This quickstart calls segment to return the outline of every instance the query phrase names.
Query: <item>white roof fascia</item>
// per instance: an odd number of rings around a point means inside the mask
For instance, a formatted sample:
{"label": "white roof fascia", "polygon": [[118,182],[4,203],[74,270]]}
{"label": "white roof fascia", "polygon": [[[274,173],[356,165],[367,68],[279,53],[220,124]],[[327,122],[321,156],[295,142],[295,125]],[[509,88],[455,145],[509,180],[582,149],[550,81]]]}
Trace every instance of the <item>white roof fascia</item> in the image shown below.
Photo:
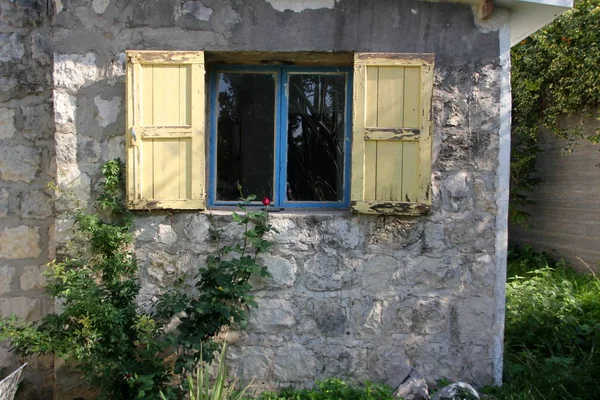
{"label": "white roof fascia", "polygon": [[546,25],[550,23],[565,12],[573,7],[573,0],[493,0],[494,6],[510,10],[510,44],[512,46],[518,43]]}

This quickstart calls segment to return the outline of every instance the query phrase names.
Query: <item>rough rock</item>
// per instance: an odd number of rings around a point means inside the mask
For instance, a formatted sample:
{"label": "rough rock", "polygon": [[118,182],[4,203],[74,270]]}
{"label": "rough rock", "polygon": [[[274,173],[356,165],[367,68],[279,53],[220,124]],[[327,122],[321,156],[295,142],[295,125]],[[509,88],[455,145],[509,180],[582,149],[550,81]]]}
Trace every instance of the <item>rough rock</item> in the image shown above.
{"label": "rough rock", "polygon": [[277,380],[281,382],[301,382],[314,376],[316,372],[317,365],[316,360],[313,354],[301,345],[296,343],[291,343],[276,349],[275,353],[274,368],[274,375]]}
{"label": "rough rock", "polygon": [[14,119],[14,110],[7,108],[0,108],[0,140],[4,139],[8,139],[14,136],[15,132]]}
{"label": "rough rock", "polygon": [[46,283],[46,278],[43,274],[45,268],[42,266],[26,266],[23,271],[23,273],[20,278],[20,283],[21,289],[25,291],[35,289],[42,289]]}
{"label": "rough rock", "polygon": [[430,400],[429,390],[428,386],[425,380],[417,373],[414,370],[409,377],[397,388],[393,394],[395,398],[406,400]]}
{"label": "rough rock", "polygon": [[76,104],[77,100],[75,96],[69,94],[61,91],[54,91],[54,105],[55,119],[56,123],[60,124],[64,124],[73,123],[75,120],[75,116]]}
{"label": "rough rock", "polygon": [[4,217],[7,215],[9,204],[9,199],[10,195],[8,191],[6,189],[2,188],[0,190],[0,217]]}
{"label": "rough rock", "polygon": [[183,15],[190,15],[199,20],[204,21],[208,21],[213,13],[213,9],[205,6],[199,1],[188,1],[183,4],[182,11]]}
{"label": "rough rock", "polygon": [[8,34],[2,33],[0,36],[0,62],[17,62],[21,60],[25,53],[25,48],[22,39],[21,35],[16,33]]}
{"label": "rough rock", "polygon": [[74,94],[79,88],[93,84],[99,73],[95,54],[90,52],[85,54],[64,54],[56,53],[54,56],[54,83],[57,88],[63,88]]}
{"label": "rough rock", "polygon": [[122,107],[122,98],[117,96],[106,100],[99,95],[94,98],[94,102],[98,110],[97,119],[101,127],[106,127],[111,124],[115,123],[120,112]]}
{"label": "rough rock", "polygon": [[51,198],[42,191],[40,190],[36,190],[22,194],[21,205],[21,216],[24,218],[33,218],[42,219],[50,217],[53,209],[52,205]]}
{"label": "rough rock", "polygon": [[480,399],[479,395],[475,389],[469,384],[464,382],[459,382],[449,385],[445,386],[435,393],[431,400],[478,400]]}
{"label": "rough rock", "polygon": [[24,225],[13,228],[6,228],[0,232],[0,258],[13,259],[36,258],[41,254],[39,228],[40,227],[31,227]]}
{"label": "rough rock", "polygon": [[292,326],[296,323],[291,303],[289,301],[281,299],[256,299],[259,307],[251,309],[249,317],[249,323],[253,330],[257,332],[267,332],[272,333],[275,331]]}
{"label": "rough rock", "polygon": [[4,180],[13,181],[21,181],[29,183],[34,180],[41,166],[41,153],[38,148],[18,145],[16,146],[0,146],[0,178]]}
{"label": "rough rock", "polygon": [[19,318],[29,322],[31,322],[39,319],[41,315],[41,302],[38,298],[20,297],[14,297],[10,298],[0,298],[0,316],[7,318],[14,314]]}
{"label": "rough rock", "polygon": [[1,267],[0,268],[0,277],[3,279],[0,279],[0,295],[4,295],[10,293],[11,291],[12,280],[13,280],[15,273],[15,268],[6,265]]}

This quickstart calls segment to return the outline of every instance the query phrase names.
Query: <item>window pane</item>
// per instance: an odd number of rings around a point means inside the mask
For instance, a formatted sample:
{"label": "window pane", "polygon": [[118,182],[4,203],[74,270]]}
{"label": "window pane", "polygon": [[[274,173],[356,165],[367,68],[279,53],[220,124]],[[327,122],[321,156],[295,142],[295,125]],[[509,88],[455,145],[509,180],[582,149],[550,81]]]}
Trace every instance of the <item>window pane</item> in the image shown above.
{"label": "window pane", "polygon": [[289,97],[288,112],[287,201],[343,201],[344,156],[346,79],[346,75],[320,74],[294,74],[289,76]]}
{"label": "window pane", "polygon": [[243,73],[219,73],[218,82],[217,164],[217,187],[216,199],[225,201],[238,200],[240,196],[237,188],[238,182],[242,187],[244,196],[254,194],[261,198],[265,196],[273,197],[275,106],[275,74]]}

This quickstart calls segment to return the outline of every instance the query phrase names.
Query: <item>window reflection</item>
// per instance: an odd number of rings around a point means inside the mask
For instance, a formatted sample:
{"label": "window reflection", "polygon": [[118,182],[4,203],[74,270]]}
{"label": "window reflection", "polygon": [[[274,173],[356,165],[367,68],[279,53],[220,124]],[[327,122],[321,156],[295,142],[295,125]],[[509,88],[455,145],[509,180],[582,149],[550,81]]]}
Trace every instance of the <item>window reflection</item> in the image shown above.
{"label": "window reflection", "polygon": [[219,73],[218,80],[217,160],[216,200],[235,201],[241,196],[237,188],[238,182],[243,190],[243,195],[255,194],[261,198],[265,196],[273,197],[275,117],[275,74],[225,72]]}
{"label": "window reflection", "polygon": [[287,201],[339,201],[343,200],[344,172],[345,100],[346,76],[341,74],[290,74],[289,80],[287,171]]}

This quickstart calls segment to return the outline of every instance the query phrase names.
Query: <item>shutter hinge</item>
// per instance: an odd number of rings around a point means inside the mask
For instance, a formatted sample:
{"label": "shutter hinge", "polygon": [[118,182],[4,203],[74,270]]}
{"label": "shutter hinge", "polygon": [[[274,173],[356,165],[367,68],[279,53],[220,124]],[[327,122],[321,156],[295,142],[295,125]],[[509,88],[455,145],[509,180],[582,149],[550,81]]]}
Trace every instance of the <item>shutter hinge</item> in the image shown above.
{"label": "shutter hinge", "polygon": [[135,147],[137,144],[137,139],[136,134],[134,128],[131,128],[131,146]]}

